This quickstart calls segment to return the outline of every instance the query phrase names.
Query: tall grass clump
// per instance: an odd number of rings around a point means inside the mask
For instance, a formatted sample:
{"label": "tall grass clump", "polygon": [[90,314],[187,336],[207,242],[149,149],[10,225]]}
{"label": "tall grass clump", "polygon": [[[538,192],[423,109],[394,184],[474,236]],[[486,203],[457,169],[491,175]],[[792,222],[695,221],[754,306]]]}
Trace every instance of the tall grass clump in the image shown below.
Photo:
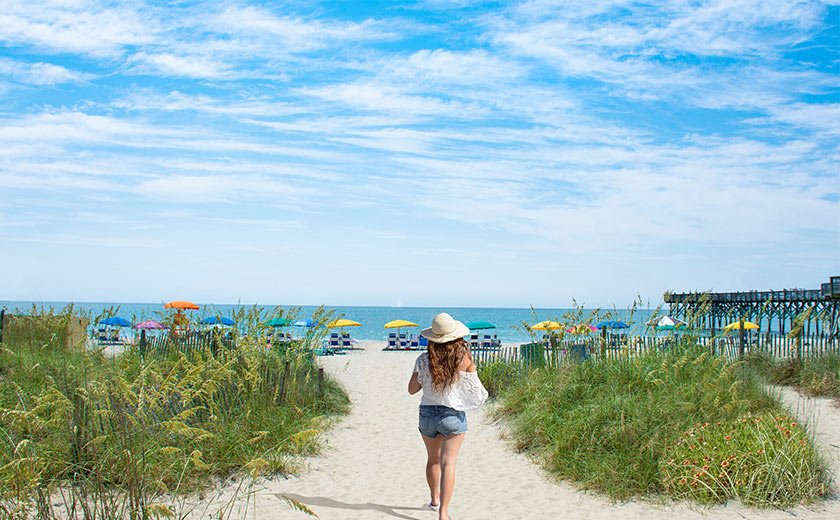
{"label": "tall grass clump", "polygon": [[[318,434],[332,417],[347,410],[349,399],[335,381],[319,372],[307,344],[280,352],[265,349],[264,332],[259,327],[245,325],[233,344],[217,340],[184,351],[172,338],[173,349],[143,352],[135,345],[116,358],[105,358],[99,350],[88,350],[82,345],[67,345],[60,334],[72,314],[32,316],[44,333],[19,344],[12,335],[0,347],[0,506],[0,516],[12,518],[149,518],[183,516],[183,494],[198,492],[230,476],[287,474],[296,470],[299,458],[319,451]],[[250,314],[238,317],[246,324],[262,322]]]}
{"label": "tall grass clump", "polygon": [[774,384],[795,386],[815,396],[826,396],[840,399],[840,352],[829,352],[816,356],[810,356],[777,358],[765,353],[755,353],[748,356],[746,360],[750,368],[755,372],[757,376],[763,378],[769,383]]}
{"label": "tall grass clump", "polygon": [[[775,471],[794,471],[800,484],[786,493],[780,493],[787,481],[743,475],[739,485],[722,487],[713,493],[701,493],[697,486],[673,487],[675,474],[669,460],[681,460],[685,433],[699,424],[741,425],[744,418],[786,416],[778,401],[763,389],[761,383],[739,364],[732,364],[695,346],[684,344],[667,351],[651,351],[633,356],[561,364],[557,368],[536,370],[500,396],[496,413],[508,423],[518,448],[532,453],[557,477],[573,481],[583,488],[597,490],[616,500],[632,499],[637,496],[687,498],[704,503],[721,502],[733,497],[746,498],[745,502],[761,506],[789,505],[811,500],[828,492],[828,478],[825,466],[815,453],[812,439],[801,432],[796,438],[805,444],[784,444],[779,455],[774,455]],[[745,432],[735,453],[740,458],[743,450],[758,452],[762,441],[749,442]],[[755,439],[764,439],[761,433],[755,433]],[[754,475],[764,474],[757,468]]]}

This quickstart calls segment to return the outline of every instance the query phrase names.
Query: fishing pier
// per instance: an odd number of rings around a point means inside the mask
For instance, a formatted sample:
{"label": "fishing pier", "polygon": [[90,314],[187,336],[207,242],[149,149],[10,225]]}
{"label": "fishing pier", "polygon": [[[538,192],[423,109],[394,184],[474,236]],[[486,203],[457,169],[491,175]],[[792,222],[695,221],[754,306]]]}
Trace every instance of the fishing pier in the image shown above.
{"label": "fishing pier", "polygon": [[712,336],[732,321],[747,320],[754,322],[769,335],[771,330],[782,336],[787,335],[831,341],[840,338],[840,276],[831,276],[828,283],[822,283],[820,289],[789,289],[773,291],[664,293],[664,301],[669,307],[669,315],[680,318],[698,328],[710,330]]}

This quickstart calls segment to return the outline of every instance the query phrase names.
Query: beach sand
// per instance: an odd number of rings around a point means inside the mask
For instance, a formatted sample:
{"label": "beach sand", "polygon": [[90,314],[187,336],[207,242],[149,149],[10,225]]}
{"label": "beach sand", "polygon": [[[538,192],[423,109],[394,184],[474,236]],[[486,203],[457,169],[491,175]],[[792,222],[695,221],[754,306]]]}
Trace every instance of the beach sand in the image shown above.
{"label": "beach sand", "polygon": [[[417,428],[418,395],[410,396],[405,390],[418,352],[382,352],[383,342],[359,342],[366,350],[320,358],[321,364],[344,384],[353,402],[353,411],[325,434],[326,448],[321,456],[307,460],[307,468],[295,477],[259,481],[253,490],[240,490],[239,498],[232,500],[233,490],[229,485],[216,497],[207,496],[194,510],[193,518],[218,517],[218,511],[225,508],[232,518],[297,519],[311,518],[290,508],[280,497],[285,494],[307,505],[324,520],[369,519],[435,520],[438,514],[424,507],[430,501],[424,475],[425,453]],[[749,509],[736,502],[711,508],[680,504],[671,506],[639,501],[615,504],[593,493],[583,492],[564,482],[553,483],[527,455],[515,453],[501,435],[503,431],[486,417],[486,407],[468,414],[469,430],[458,461],[455,491],[449,512],[456,520],[539,519],[559,518],[628,520],[637,519],[741,519],[840,518],[840,501],[835,499],[786,511]],[[801,398],[796,392],[785,388],[782,395],[802,420],[816,420],[817,437],[836,474],[840,473],[840,411],[830,400]],[[242,496],[250,492],[248,501]]]}

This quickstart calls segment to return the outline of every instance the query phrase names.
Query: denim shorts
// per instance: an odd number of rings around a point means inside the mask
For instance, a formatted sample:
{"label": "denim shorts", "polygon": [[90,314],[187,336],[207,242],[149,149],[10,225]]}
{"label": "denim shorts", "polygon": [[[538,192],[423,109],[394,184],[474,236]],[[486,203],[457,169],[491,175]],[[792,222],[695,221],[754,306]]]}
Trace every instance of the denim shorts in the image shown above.
{"label": "denim shorts", "polygon": [[435,406],[421,405],[419,408],[419,430],[421,434],[427,437],[434,438],[439,434],[445,436],[456,434],[462,434],[468,432],[466,415],[464,411],[460,411],[446,406]]}

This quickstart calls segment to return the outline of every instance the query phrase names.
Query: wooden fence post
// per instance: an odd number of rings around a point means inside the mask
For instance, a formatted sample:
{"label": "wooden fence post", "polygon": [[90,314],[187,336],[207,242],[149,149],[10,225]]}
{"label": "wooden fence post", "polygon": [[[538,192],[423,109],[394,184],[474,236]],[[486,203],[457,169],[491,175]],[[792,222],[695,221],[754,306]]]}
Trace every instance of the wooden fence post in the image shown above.
{"label": "wooden fence post", "polygon": [[290,361],[286,361],[285,364],[283,375],[280,382],[277,399],[277,404],[282,404],[284,398],[286,381],[288,380],[290,372]]}
{"label": "wooden fence post", "polygon": [[3,326],[5,315],[5,309],[0,309],[0,343],[2,343],[3,330]]}
{"label": "wooden fence post", "polygon": [[321,367],[319,367],[318,372],[318,387],[319,395],[323,397],[324,391],[323,387],[324,377],[324,369]]}
{"label": "wooden fence post", "polygon": [[740,338],[739,349],[739,353],[738,355],[739,359],[743,359],[744,355],[745,347],[745,336],[744,321],[742,317],[739,322],[739,332]]}

